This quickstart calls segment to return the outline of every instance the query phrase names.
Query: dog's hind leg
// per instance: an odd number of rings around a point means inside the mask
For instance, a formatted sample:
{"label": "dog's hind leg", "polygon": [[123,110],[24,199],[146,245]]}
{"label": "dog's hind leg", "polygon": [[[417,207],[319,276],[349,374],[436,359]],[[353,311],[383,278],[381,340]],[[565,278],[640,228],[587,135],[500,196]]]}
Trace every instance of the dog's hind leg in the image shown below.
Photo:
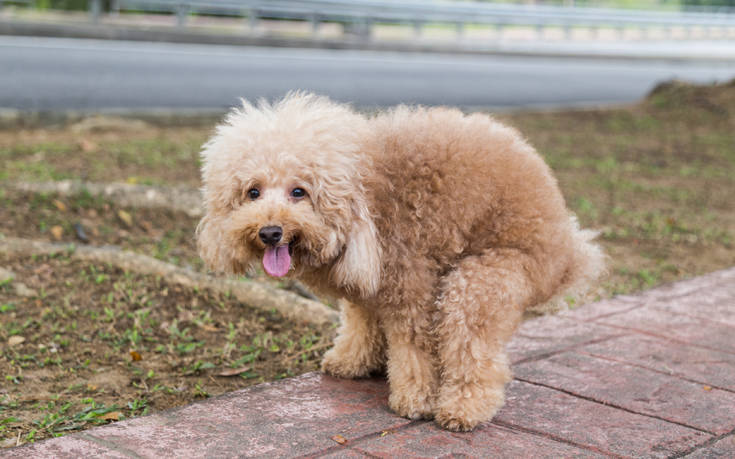
{"label": "dog's hind leg", "polygon": [[441,380],[435,416],[436,422],[447,429],[459,431],[471,430],[479,423],[491,419],[504,402],[504,386],[512,378],[505,347],[521,320],[524,308],[534,297],[534,284],[528,276],[535,261],[523,252],[513,249],[492,249],[479,256],[474,256],[463,259],[456,268],[443,278],[437,304],[438,314],[436,326],[438,352],[441,364]]}
{"label": "dog's hind leg", "polygon": [[322,370],[327,373],[341,378],[355,378],[368,376],[371,372],[380,371],[385,367],[385,338],[379,327],[377,314],[370,309],[341,300],[342,323],[333,348],[326,353],[322,362]]}

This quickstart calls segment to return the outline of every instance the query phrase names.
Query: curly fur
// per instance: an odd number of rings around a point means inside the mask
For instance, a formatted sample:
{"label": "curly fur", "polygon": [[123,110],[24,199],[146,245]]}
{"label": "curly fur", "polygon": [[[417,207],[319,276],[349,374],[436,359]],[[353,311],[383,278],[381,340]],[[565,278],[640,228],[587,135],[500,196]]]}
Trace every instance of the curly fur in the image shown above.
{"label": "curly fur", "polygon": [[[387,370],[391,392],[389,404],[398,414],[412,418],[435,418],[437,423],[451,430],[467,430],[491,418],[503,403],[504,386],[511,377],[505,346],[528,308],[553,308],[570,293],[582,295],[603,271],[604,258],[590,231],[580,230],[575,218],[570,214],[548,166],[516,131],[482,114],[465,115],[455,109],[398,107],[368,118],[323,97],[297,92],[272,105],[262,101],[257,107],[243,101],[243,108],[232,111],[202,151],[206,213],[197,230],[200,254],[210,268],[235,274],[251,270],[263,259],[266,247],[257,235],[261,227],[280,226],[292,252],[290,276],[298,277],[320,293],[343,298],[343,322],[333,348],[324,357],[323,370],[333,375],[352,378]],[[295,186],[307,190],[304,199],[295,199],[288,194]],[[257,200],[247,197],[251,187],[262,191]]]}

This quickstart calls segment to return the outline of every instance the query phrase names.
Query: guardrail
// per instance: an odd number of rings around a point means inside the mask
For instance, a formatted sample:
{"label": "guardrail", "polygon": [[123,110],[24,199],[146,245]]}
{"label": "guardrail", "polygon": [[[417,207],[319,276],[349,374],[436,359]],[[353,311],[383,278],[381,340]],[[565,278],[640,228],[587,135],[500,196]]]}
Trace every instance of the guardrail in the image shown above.
{"label": "guardrail", "polygon": [[[363,37],[369,38],[372,25],[377,23],[388,24],[412,24],[417,35],[425,24],[454,24],[460,37],[466,24],[483,24],[497,27],[522,26],[539,28],[560,27],[568,31],[574,27],[623,29],[632,27],[645,28],[653,27],[672,28],[735,29],[735,14],[695,12],[664,12],[556,6],[408,0],[399,1],[377,0],[309,0],[304,1],[280,0],[114,0],[113,11],[136,10],[175,13],[180,27],[184,27],[190,13],[247,17],[250,27],[255,27],[261,17],[310,21],[314,31],[318,31],[320,22],[337,22],[356,26]],[[98,3],[102,0],[92,0],[91,3]]]}
{"label": "guardrail", "polygon": [[[499,29],[511,26],[531,27],[541,31],[546,28],[562,28],[567,34],[575,28],[623,30],[633,28],[645,30],[655,28],[667,30],[682,29],[687,33],[698,30],[705,35],[729,36],[735,29],[735,9],[724,8],[717,12],[696,12],[682,11],[670,12],[544,5],[505,4],[461,1],[391,0],[135,0],[111,0],[110,12],[114,14],[127,11],[175,14],[178,27],[186,27],[191,14],[247,18],[249,28],[255,29],[261,18],[309,21],[315,34],[323,22],[343,23],[349,31],[369,40],[374,24],[412,24],[416,36],[421,35],[422,28],[428,24],[454,25],[458,37],[462,36],[466,26],[472,24],[495,26]],[[103,13],[102,0],[89,0],[89,13],[92,21],[98,22]]]}

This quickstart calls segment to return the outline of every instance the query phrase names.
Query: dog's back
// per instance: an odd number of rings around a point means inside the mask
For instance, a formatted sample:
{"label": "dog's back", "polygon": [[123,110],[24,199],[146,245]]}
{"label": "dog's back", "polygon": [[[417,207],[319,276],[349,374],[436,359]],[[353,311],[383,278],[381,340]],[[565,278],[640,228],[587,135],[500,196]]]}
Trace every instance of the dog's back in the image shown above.
{"label": "dog's back", "polygon": [[547,165],[517,131],[483,114],[463,115],[459,110],[443,108],[412,108],[401,106],[371,119],[373,142],[366,150],[372,157],[375,173],[370,192],[376,225],[384,240],[394,241],[383,250],[409,252],[411,260],[421,255],[435,264],[439,272],[448,269],[461,258],[479,254],[489,248],[510,247],[532,253],[539,262],[537,278],[540,293],[532,307],[550,310],[572,303],[569,296],[580,297],[603,270],[604,257],[599,247],[592,242],[595,232],[579,229],[576,219],[567,211],[563,197]]}

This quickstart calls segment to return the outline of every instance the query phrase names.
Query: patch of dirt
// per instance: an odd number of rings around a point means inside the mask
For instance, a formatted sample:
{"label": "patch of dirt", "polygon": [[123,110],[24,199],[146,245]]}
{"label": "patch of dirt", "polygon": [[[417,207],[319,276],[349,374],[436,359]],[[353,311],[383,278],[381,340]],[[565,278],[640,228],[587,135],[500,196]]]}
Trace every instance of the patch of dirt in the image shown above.
{"label": "patch of dirt", "polygon": [[[333,329],[289,322],[274,313],[265,313],[221,295],[170,284],[162,279],[138,275],[107,266],[76,261],[62,255],[15,258],[0,255],[0,263],[14,274],[13,280],[3,280],[0,290],[0,372],[5,378],[0,382],[0,444],[10,446],[141,414],[173,407],[261,382],[299,374],[317,369],[321,356],[331,343]],[[37,293],[29,297],[19,296],[13,286],[21,282]]]}
{"label": "patch of dirt", "polygon": [[[201,270],[202,263],[198,256],[194,236],[198,220],[183,213],[162,209],[120,207],[104,199],[86,194],[71,196],[60,196],[56,194],[38,194],[6,190],[0,192],[0,233],[11,236],[55,242],[98,245],[112,245],[146,254],[170,263]],[[80,239],[82,234],[88,241]]]}

